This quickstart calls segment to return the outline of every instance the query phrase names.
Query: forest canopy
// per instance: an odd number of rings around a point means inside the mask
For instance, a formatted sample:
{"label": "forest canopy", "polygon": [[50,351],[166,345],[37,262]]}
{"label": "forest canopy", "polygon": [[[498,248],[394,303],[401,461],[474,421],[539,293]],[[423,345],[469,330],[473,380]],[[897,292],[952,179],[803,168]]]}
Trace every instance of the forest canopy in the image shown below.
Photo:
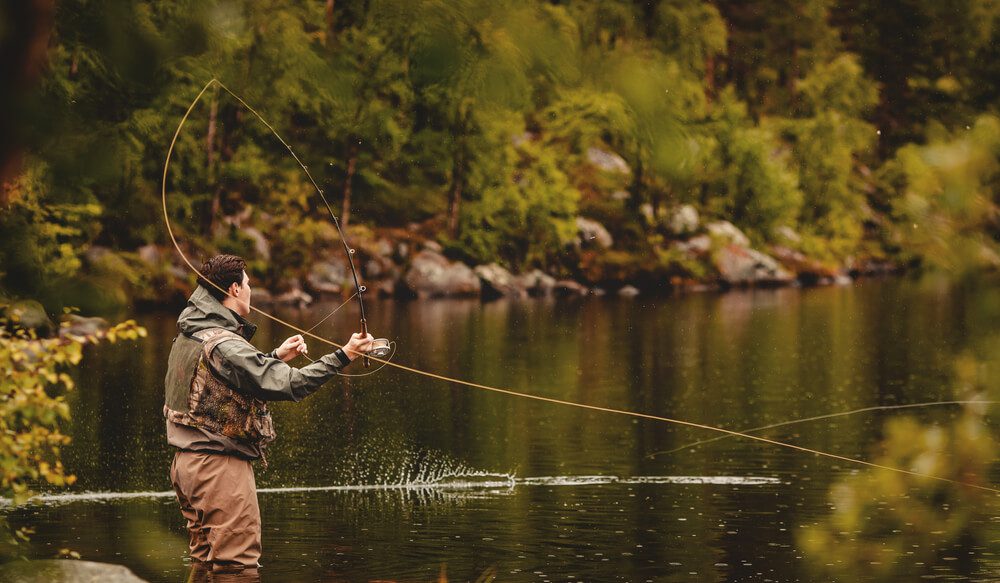
{"label": "forest canopy", "polygon": [[[688,241],[712,221],[728,221],[748,236],[751,246],[835,273],[872,265],[993,267],[999,262],[997,209],[1000,4],[974,0],[643,1],[381,0],[362,2],[67,0],[4,7],[0,41],[5,50],[3,188],[0,203],[0,295],[40,298],[50,309],[67,303],[93,309],[173,297],[188,279],[166,245],[159,194],[166,149],[181,116],[205,82],[216,77],[261,112],[306,164],[358,241],[411,238],[436,241],[448,257],[471,264],[498,263],[516,273],[538,268],[596,286],[640,282],[652,287],[712,277],[713,266],[686,253]],[[195,257],[220,250],[244,254],[263,284],[281,290],[318,258],[336,251],[338,236],[308,179],[278,139],[236,100],[215,88],[200,102],[177,143],[168,183],[171,219]],[[615,243],[610,249],[581,243],[579,218],[599,223]]]}

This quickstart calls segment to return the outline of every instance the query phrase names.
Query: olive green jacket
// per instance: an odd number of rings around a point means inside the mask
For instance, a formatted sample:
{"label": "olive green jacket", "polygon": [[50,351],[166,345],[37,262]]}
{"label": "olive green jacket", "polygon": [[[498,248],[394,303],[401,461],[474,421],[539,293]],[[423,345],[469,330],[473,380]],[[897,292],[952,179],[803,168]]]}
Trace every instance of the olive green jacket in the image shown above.
{"label": "olive green jacket", "polygon": [[211,328],[222,328],[236,333],[245,338],[246,342],[235,340],[221,343],[213,352],[210,362],[214,373],[236,391],[266,401],[299,401],[313,393],[350,362],[341,359],[333,353],[325,355],[313,363],[301,368],[292,367],[276,357],[275,352],[263,353],[249,342],[257,327],[225,307],[200,285],[191,296],[186,307],[179,316],[177,324],[180,333],[189,337],[199,331]]}
{"label": "olive green jacket", "polygon": [[[312,394],[350,362],[346,357],[342,358],[333,353],[325,355],[310,365],[300,368],[290,366],[278,358],[274,352],[264,354],[249,342],[257,327],[224,306],[200,285],[192,295],[177,321],[179,334],[191,338],[195,333],[212,328],[220,328],[237,333],[240,337],[222,342],[215,347],[208,361],[212,374],[239,393],[265,401],[298,401]],[[260,447],[211,432],[203,427],[194,427],[180,424],[166,419],[167,443],[182,450],[226,454],[252,459],[261,457]],[[177,342],[171,349],[177,349]]]}

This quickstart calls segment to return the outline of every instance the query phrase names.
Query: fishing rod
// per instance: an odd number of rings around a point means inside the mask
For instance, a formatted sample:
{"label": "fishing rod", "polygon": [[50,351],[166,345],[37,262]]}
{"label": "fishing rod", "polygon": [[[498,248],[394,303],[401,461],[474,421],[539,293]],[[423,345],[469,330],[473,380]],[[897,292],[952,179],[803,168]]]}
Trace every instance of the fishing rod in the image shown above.
{"label": "fishing rod", "polygon": [[[535,401],[673,424],[719,433],[845,462],[993,493],[1000,494],[1000,489],[867,461],[751,434],[695,422],[638,412],[542,396],[451,377],[386,360],[370,352],[371,359],[400,370],[449,383]],[[167,202],[167,182],[171,158],[178,138],[189,116],[206,91],[215,83],[220,83],[213,78],[205,86],[190,105],[181,119],[168,148],[164,166],[161,187],[161,201],[165,225],[172,243],[182,260],[193,272],[225,294],[229,293],[204,277],[185,254],[176,237],[170,220]],[[272,321],[335,348],[344,348],[340,344],[305,330],[272,314],[250,305],[251,310]],[[264,122],[267,127],[287,146],[270,124]],[[313,180],[313,185],[322,197],[322,192]],[[237,96],[240,102],[249,107]],[[255,113],[262,122],[262,117]]]}
{"label": "fishing rod", "polygon": [[[361,284],[353,258],[355,254],[355,249],[349,245],[347,238],[336,215],[324,193],[305,165],[291,147],[265,118],[238,95],[217,79],[212,78],[194,101],[195,105],[207,89],[214,84],[221,88],[234,98],[257,118],[285,147],[304,172],[324,204],[337,230],[347,258],[356,292],[353,297],[357,297],[360,314],[360,331],[363,336],[367,337],[369,333],[363,298],[363,294],[367,291],[367,287]],[[370,368],[371,362],[369,354],[383,358],[389,355],[390,343],[387,339],[378,338],[373,341],[371,351],[363,356],[363,363],[365,368]],[[329,316],[319,322],[325,321]]]}

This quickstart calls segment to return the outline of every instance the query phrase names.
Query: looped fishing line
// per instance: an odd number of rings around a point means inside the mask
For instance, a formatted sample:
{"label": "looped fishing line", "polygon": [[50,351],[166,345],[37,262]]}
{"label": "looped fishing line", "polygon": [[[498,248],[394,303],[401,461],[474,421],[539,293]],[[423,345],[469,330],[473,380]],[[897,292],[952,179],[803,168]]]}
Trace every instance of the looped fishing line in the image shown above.
{"label": "looped fishing line", "polygon": [[[450,377],[370,356],[370,359],[411,373],[446,382],[511,396],[578,408],[668,423],[720,433],[850,463],[990,492],[1000,494],[999,489],[866,461],[750,434],[694,422],[637,412],[535,395]],[[191,113],[206,91],[215,83],[229,93],[257,117],[286,147],[312,182],[316,190],[326,202],[321,190],[312,178],[305,166],[287,143],[266,120],[237,95],[213,77],[204,87],[187,109],[179,124],[168,149],[164,166],[161,194],[165,224],[173,245],[187,266],[204,281],[208,281],[185,255],[173,231],[167,206],[167,180],[170,161],[178,136]],[[252,310],[264,317],[323,343],[336,348],[343,348],[340,344],[312,333],[269,313],[251,306]],[[224,294],[229,292],[209,281]]]}

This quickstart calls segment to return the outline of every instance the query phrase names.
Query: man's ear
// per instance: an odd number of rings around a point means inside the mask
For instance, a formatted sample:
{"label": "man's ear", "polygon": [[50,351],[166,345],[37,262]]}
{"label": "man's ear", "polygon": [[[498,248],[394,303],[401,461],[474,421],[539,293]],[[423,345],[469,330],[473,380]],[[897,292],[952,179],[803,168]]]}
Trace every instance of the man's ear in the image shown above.
{"label": "man's ear", "polygon": [[239,283],[233,282],[230,286],[228,290],[228,294],[232,297],[238,297],[241,287]]}

